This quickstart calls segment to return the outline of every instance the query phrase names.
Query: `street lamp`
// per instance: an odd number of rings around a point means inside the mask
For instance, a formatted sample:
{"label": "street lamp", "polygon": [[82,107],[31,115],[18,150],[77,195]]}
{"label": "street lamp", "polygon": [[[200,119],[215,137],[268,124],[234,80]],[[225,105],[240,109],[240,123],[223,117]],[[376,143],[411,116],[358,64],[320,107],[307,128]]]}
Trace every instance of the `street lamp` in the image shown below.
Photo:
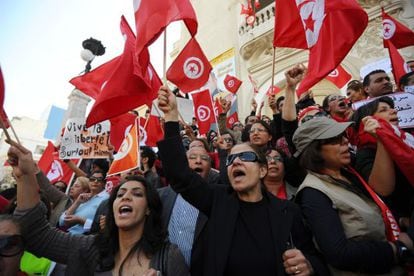
{"label": "street lamp", "polygon": [[81,58],[88,63],[86,64],[85,69],[85,73],[88,73],[91,69],[91,63],[95,57],[96,56],[100,56],[104,54],[105,52],[105,48],[102,44],[101,41],[95,39],[91,37],[91,38],[87,39],[82,42],[82,47],[84,48],[81,52]]}

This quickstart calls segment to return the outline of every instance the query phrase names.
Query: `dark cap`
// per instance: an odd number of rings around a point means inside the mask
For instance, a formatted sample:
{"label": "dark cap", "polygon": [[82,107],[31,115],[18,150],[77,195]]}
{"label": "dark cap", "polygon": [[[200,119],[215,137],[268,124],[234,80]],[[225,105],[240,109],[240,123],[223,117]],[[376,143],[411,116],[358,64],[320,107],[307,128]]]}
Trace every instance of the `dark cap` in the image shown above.
{"label": "dark cap", "polygon": [[300,125],[295,132],[293,136],[293,142],[295,145],[297,151],[293,154],[297,158],[305,149],[310,144],[315,140],[322,140],[332,138],[344,132],[353,122],[349,122],[339,123],[332,119],[325,117],[316,117]]}

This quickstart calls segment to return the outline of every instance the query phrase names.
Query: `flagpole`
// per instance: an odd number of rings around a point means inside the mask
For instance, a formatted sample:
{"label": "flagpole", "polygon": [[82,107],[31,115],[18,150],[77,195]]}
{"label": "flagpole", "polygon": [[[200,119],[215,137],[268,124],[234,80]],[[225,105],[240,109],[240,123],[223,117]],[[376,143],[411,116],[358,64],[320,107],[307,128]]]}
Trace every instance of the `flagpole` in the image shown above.
{"label": "flagpole", "polygon": [[6,138],[8,141],[12,141],[12,140],[8,132],[6,127],[5,126],[3,121],[1,120],[3,119],[0,119],[0,123],[1,127],[3,130],[6,136]]}
{"label": "flagpole", "polygon": [[8,118],[7,117],[8,123],[9,124],[14,136],[15,137],[18,144],[22,144],[21,143],[17,135],[13,126]]}
{"label": "flagpole", "polygon": [[273,51],[272,64],[272,72],[271,87],[271,91],[273,92],[274,81],[275,67],[275,59],[276,47],[273,47]]}
{"label": "flagpole", "polygon": [[163,82],[165,86],[167,81],[166,76],[166,64],[167,48],[167,29],[166,27],[164,31],[164,35],[163,52]]}

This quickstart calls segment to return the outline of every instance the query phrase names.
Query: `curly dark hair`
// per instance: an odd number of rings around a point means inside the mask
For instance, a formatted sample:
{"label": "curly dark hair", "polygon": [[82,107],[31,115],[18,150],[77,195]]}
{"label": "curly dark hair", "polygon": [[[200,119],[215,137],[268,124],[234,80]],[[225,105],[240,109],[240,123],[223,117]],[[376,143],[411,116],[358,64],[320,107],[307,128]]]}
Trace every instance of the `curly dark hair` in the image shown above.
{"label": "curly dark hair", "polygon": [[144,177],[134,175],[128,176],[116,187],[112,191],[108,203],[108,215],[106,216],[104,232],[97,235],[96,242],[99,249],[100,255],[100,259],[99,264],[101,269],[106,270],[114,268],[114,257],[119,249],[118,228],[115,222],[113,208],[113,204],[116,198],[118,191],[126,182],[133,181],[140,182],[145,188],[145,194],[150,212],[146,217],[142,238],[132,247],[128,255],[130,255],[135,252],[138,252],[138,257],[141,250],[145,255],[146,257],[150,258],[162,247],[167,236],[167,231],[163,228],[161,220],[162,208],[162,203],[157,191],[152,185],[148,184]]}

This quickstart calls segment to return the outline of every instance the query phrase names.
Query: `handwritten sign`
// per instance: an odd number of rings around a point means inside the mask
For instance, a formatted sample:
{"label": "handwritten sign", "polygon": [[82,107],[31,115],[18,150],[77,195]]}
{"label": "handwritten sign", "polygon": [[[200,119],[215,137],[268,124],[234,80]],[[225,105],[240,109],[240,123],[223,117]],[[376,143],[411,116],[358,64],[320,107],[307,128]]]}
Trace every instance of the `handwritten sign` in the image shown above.
{"label": "handwritten sign", "polygon": [[[386,95],[393,99],[396,111],[398,111],[399,125],[402,128],[410,128],[414,127],[414,94],[409,93],[397,92],[399,93],[394,93]],[[378,98],[372,98],[367,100],[357,102],[353,104],[352,108],[355,110],[364,105]]]}
{"label": "handwritten sign", "polygon": [[110,126],[109,122],[107,121],[102,122],[88,128],[86,128],[85,119],[81,118],[68,119],[66,124],[59,152],[59,158],[62,159],[82,158],[86,159],[99,158],[107,158],[109,154],[108,145]]}

